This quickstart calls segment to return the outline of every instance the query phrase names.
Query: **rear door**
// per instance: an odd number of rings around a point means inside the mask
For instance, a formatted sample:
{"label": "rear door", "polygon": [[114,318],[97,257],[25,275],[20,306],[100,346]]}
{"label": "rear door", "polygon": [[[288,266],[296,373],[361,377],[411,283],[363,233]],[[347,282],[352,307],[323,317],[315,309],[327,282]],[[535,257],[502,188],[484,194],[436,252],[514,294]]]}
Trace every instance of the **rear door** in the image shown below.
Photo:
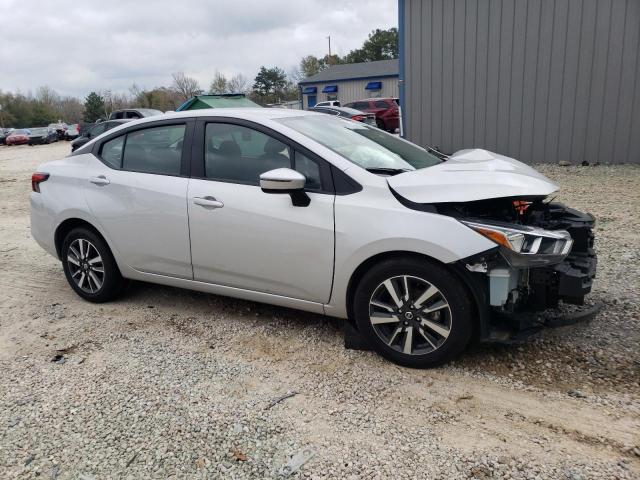
{"label": "rear door", "polygon": [[164,121],[144,124],[123,133],[117,132],[95,145],[92,152],[95,158],[88,167],[85,188],[85,195],[89,208],[107,236],[111,246],[117,251],[118,258],[138,271],[188,279],[192,278],[186,198],[189,180],[188,175],[190,148],[194,122],[182,119],[178,121]]}
{"label": "rear door", "polygon": [[[194,147],[193,177],[189,184],[188,201],[192,259],[195,280],[326,304],[330,297],[333,271],[334,239],[334,195],[329,165],[309,152],[292,146],[287,139],[261,126],[237,120],[199,120]],[[296,169],[307,177],[306,191],[312,201],[307,207],[294,207],[289,194],[267,194],[259,186],[259,174],[282,167]]]}

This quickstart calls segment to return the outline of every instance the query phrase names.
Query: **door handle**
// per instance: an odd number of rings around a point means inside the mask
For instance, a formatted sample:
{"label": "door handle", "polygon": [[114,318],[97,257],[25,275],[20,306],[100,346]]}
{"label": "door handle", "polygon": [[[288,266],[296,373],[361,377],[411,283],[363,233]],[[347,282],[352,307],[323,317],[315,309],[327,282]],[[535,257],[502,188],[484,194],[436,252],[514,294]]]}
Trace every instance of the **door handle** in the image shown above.
{"label": "door handle", "polygon": [[224,206],[223,202],[217,200],[211,196],[207,196],[205,197],[194,197],[193,202],[194,204],[213,209],[217,208],[221,208]]}
{"label": "door handle", "polygon": [[92,183],[96,185],[107,185],[111,182],[103,175],[99,175],[101,176],[94,177],[90,177],[89,180]]}

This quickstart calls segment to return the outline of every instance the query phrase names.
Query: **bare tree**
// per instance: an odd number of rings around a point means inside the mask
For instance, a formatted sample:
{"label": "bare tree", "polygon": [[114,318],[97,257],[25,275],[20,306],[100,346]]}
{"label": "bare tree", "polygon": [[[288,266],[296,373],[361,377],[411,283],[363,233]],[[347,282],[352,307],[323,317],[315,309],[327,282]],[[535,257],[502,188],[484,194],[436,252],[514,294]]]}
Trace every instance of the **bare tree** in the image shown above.
{"label": "bare tree", "polygon": [[178,94],[182,101],[186,101],[194,96],[202,94],[202,91],[197,80],[184,74],[184,72],[177,72],[172,74],[173,82],[172,87]]}
{"label": "bare tree", "polygon": [[246,93],[249,88],[249,82],[247,78],[242,74],[238,73],[229,79],[227,87],[229,93]]}
{"label": "bare tree", "polygon": [[213,94],[222,94],[229,93],[229,83],[226,77],[221,73],[216,71],[216,72],[212,81],[209,88],[209,92]]}
{"label": "bare tree", "polygon": [[48,86],[40,86],[36,91],[36,99],[49,107],[53,107],[60,101],[60,97],[58,93],[52,88]]}
{"label": "bare tree", "polygon": [[[129,88],[129,97],[131,102],[134,107],[141,103],[143,96],[144,89],[135,83],[133,83]],[[144,106],[146,105],[141,105]]]}
{"label": "bare tree", "polygon": [[64,121],[72,123],[77,123],[81,121],[84,108],[83,104],[76,98],[72,97],[65,97],[60,99],[55,108],[59,118],[64,119]]}
{"label": "bare tree", "polygon": [[100,93],[104,100],[105,112],[105,117],[109,116],[111,112],[125,108],[129,107],[130,103],[128,98],[126,94],[114,92],[110,90],[106,90]]}

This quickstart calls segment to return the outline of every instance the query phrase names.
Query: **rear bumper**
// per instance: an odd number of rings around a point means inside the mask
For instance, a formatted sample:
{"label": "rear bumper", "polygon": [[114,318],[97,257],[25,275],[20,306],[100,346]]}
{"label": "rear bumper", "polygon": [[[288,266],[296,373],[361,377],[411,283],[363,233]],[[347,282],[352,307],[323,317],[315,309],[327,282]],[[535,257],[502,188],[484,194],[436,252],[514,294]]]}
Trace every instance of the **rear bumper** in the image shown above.
{"label": "rear bumper", "polygon": [[54,231],[51,212],[49,212],[45,206],[40,193],[32,192],[30,196],[30,214],[31,232],[32,236],[41,247],[50,254],[57,258],[57,254],[55,246]]}

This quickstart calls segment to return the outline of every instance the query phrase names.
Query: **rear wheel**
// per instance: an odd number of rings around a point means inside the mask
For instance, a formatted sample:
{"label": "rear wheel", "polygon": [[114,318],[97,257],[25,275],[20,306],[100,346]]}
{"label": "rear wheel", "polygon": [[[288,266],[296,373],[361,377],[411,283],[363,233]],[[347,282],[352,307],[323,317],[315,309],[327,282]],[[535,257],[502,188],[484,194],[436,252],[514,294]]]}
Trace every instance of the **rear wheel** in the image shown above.
{"label": "rear wheel", "polygon": [[358,286],[354,298],[354,311],[358,327],[369,343],[380,355],[400,365],[417,368],[433,367],[446,362],[462,352],[468,343],[472,332],[471,303],[469,293],[460,280],[443,266],[417,258],[408,257],[381,262],[365,274]]}
{"label": "rear wheel", "polygon": [[376,123],[377,127],[383,130],[385,130],[385,126],[384,121],[380,119],[376,119]]}
{"label": "rear wheel", "polygon": [[68,282],[77,294],[83,298],[92,302],[99,303],[105,302],[116,298],[124,288],[125,282],[121,275],[111,252],[105,241],[93,231],[79,226],[68,233],[63,242],[61,254],[64,271]]}

